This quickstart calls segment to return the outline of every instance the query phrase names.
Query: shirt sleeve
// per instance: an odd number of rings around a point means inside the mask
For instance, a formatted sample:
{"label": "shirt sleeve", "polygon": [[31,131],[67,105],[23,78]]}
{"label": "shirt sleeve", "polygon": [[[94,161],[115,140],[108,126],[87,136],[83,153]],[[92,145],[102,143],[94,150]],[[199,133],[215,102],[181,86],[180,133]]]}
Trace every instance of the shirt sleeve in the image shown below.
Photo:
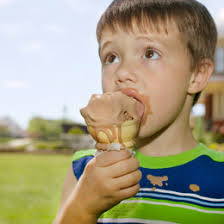
{"label": "shirt sleeve", "polygon": [[77,179],[78,180],[82,174],[85,168],[88,163],[94,156],[94,154],[96,150],[81,150],[83,151],[78,151],[74,154],[72,158],[72,162],[73,172]]}

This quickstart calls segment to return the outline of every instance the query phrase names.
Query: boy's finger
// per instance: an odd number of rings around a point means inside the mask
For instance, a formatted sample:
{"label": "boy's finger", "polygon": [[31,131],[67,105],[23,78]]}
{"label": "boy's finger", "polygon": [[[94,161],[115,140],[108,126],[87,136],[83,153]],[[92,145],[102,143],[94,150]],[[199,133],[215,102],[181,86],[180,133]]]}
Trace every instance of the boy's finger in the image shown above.
{"label": "boy's finger", "polygon": [[139,167],[139,162],[136,158],[132,157],[129,158],[125,160],[122,160],[118,162],[113,164],[109,167],[110,171],[111,177],[116,178],[127,174],[137,170]]}
{"label": "boy's finger", "polygon": [[119,199],[122,200],[123,200],[131,197],[135,195],[135,193],[136,195],[139,189],[140,189],[140,185],[138,184],[136,184],[132,186],[124,189],[122,189],[117,193],[117,197],[121,198]]}
{"label": "boy's finger", "polygon": [[116,187],[116,189],[122,189],[130,187],[134,185],[138,184],[142,177],[142,174],[140,170],[136,170],[136,171],[130,173],[126,175],[116,178],[113,179],[114,183],[113,183]]}
{"label": "boy's finger", "polygon": [[115,151],[106,151],[100,155],[96,157],[95,156],[97,166],[102,167],[104,167],[109,166],[122,160],[124,160],[131,157],[130,153],[126,150],[121,150],[117,151],[113,150]]}

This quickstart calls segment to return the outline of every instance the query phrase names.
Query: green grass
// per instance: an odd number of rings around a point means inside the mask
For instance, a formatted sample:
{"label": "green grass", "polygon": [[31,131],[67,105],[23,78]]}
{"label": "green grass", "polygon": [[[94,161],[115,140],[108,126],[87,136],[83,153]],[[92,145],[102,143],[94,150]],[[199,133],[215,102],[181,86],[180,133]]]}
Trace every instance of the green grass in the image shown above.
{"label": "green grass", "polygon": [[60,200],[62,186],[69,167],[71,164],[71,155],[68,156],[64,155],[39,155],[17,154],[0,154],[0,224],[52,224],[58,209]]}

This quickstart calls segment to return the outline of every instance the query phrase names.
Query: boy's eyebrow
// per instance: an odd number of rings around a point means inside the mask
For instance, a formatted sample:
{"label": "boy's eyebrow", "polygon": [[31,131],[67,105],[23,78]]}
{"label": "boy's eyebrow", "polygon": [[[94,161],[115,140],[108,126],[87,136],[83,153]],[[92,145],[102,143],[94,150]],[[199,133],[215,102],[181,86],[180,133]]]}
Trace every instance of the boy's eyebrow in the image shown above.
{"label": "boy's eyebrow", "polygon": [[163,41],[156,39],[155,40],[150,38],[147,36],[139,36],[135,39],[137,40],[141,40],[140,39],[149,41],[155,43],[155,42],[159,44],[159,45],[166,46],[166,45]]}
{"label": "boy's eyebrow", "polygon": [[153,42],[153,40],[146,36],[140,36],[136,38],[136,40],[143,39],[143,40],[147,40]]}
{"label": "boy's eyebrow", "polygon": [[[99,46],[98,53],[100,57],[102,55],[100,54],[102,50],[108,46],[108,45],[112,43],[112,41],[108,41],[110,40],[104,42]],[[137,39],[135,40],[142,40],[140,39],[148,41],[155,43],[155,40],[152,39],[147,36],[139,36],[135,38]],[[165,46],[167,45],[163,42],[159,40],[156,41],[159,41],[159,45]]]}
{"label": "boy's eyebrow", "polygon": [[111,41],[106,41],[102,43],[99,47],[99,51],[98,52],[100,56],[100,52],[106,47],[113,42]]}

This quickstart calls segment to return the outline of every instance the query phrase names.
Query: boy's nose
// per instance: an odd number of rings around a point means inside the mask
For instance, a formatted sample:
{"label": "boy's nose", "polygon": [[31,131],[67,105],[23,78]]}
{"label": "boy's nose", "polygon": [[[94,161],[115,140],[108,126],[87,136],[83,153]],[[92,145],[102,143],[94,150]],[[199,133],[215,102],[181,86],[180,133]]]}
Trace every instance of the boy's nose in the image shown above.
{"label": "boy's nose", "polygon": [[129,68],[123,68],[119,69],[116,73],[117,73],[116,76],[117,76],[116,79],[116,84],[119,84],[127,82],[135,82],[133,83],[137,82],[137,77],[136,73]]}

